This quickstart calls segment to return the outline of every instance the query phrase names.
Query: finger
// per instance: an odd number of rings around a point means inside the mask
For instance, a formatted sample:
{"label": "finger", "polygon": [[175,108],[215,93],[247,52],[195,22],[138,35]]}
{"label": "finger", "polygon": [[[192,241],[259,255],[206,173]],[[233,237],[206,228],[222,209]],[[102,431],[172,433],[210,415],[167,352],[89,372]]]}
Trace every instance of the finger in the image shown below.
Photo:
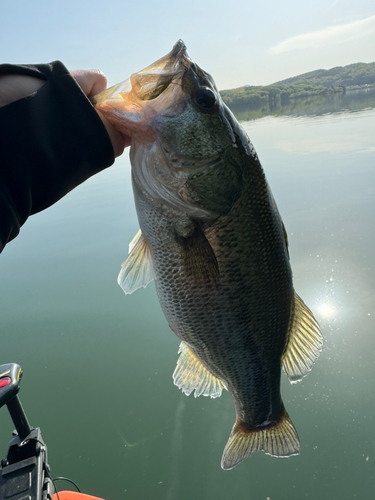
{"label": "finger", "polygon": [[118,131],[99,111],[97,111],[102,120],[105,127],[110,138],[114,152],[115,157],[120,156],[123,152],[125,147],[130,146],[131,142],[131,138],[127,136]]}
{"label": "finger", "polygon": [[98,94],[107,88],[107,79],[105,75],[99,70],[92,69],[94,70],[71,70],[70,72],[73,77],[77,82],[84,92],[88,97]]}

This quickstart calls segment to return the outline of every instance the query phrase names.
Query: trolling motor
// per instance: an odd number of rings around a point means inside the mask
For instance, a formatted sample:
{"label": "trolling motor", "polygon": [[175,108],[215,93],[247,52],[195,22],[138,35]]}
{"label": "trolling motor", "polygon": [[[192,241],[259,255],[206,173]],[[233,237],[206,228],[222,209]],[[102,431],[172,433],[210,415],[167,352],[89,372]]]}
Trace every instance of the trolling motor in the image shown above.
{"label": "trolling motor", "polygon": [[[9,444],[7,454],[0,462],[0,500],[103,500],[103,499],[82,493],[76,483],[70,479],[63,477],[58,477],[52,480],[47,459],[47,446],[42,437],[40,429],[31,427],[18,397],[22,372],[21,367],[16,363],[0,365],[0,408],[6,405],[15,426],[15,430]],[[58,491],[54,485],[57,480],[69,481],[78,491]]]}
{"label": "trolling motor", "polygon": [[6,456],[1,460],[0,481],[0,500],[51,500],[55,490],[54,486],[49,474],[50,469],[47,460],[47,448],[44,442],[39,428],[31,428],[18,396],[22,374],[22,368],[16,363],[0,365],[0,408],[6,405],[10,414],[16,429],[10,442]]}

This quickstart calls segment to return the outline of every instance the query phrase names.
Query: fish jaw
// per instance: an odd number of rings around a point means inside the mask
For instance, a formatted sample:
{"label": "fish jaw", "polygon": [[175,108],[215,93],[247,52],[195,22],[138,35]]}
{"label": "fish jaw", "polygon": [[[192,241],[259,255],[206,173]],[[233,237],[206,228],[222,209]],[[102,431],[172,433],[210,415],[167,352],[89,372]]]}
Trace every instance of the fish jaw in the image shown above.
{"label": "fish jaw", "polygon": [[150,122],[155,115],[161,112],[168,106],[167,102],[173,102],[174,107],[183,102],[184,96],[179,83],[184,72],[188,70],[192,64],[183,41],[179,40],[168,54],[144,69],[131,75],[130,78],[108,89],[93,97],[92,101],[97,110],[101,112],[118,130],[140,143],[152,143],[155,139],[155,130]]}

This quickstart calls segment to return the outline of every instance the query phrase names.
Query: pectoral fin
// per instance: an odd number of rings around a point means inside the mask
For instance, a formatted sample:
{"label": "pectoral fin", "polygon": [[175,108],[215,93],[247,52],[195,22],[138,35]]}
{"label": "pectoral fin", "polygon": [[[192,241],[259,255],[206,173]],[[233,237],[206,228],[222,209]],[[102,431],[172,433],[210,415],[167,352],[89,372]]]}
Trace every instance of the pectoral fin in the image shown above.
{"label": "pectoral fin", "polygon": [[180,356],[178,360],[176,368],[173,375],[174,384],[182,390],[188,396],[195,390],[194,396],[199,397],[200,395],[209,396],[212,398],[221,397],[222,389],[226,389],[225,383],[210,372],[190,349],[186,343],[182,342],[180,345],[179,352]]}
{"label": "pectoral fin", "polygon": [[184,262],[183,267],[191,280],[198,286],[206,288],[211,285],[217,287],[220,281],[220,276],[218,264],[215,254],[203,231],[197,226],[193,230],[192,234],[187,237],[178,237],[181,248],[181,253],[184,257]]}
{"label": "pectoral fin", "polygon": [[125,294],[130,294],[141,287],[146,287],[148,283],[154,279],[150,247],[140,231],[138,232],[129,245],[129,255],[123,264],[117,281],[123,290]]}
{"label": "pectoral fin", "polygon": [[322,349],[322,336],[320,332],[319,326],[312,313],[296,293],[294,293],[294,301],[288,335],[288,342],[285,351],[282,357],[282,367],[290,382],[295,383],[299,382],[302,378],[308,374]]}

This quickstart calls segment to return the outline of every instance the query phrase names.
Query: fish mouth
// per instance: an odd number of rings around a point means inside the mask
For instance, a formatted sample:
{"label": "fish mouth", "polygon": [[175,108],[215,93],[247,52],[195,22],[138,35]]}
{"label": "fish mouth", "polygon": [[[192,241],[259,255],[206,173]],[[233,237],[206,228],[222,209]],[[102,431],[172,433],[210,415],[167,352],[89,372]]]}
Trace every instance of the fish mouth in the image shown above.
{"label": "fish mouth", "polygon": [[137,99],[141,101],[148,101],[158,98],[171,84],[176,78],[190,68],[192,62],[187,53],[187,49],[183,41],[179,40],[173,47],[171,51],[165,56],[139,72],[131,75],[130,82],[132,88],[132,92]]}
{"label": "fish mouth", "polygon": [[179,40],[168,54],[140,71],[131,75],[128,79],[90,98],[95,107],[119,130],[139,142],[149,142],[154,136],[150,122],[154,116],[166,110],[168,103],[172,103],[176,106],[183,105],[184,95],[181,84],[183,76],[190,69],[193,64],[187,53],[187,49],[183,41]]}
{"label": "fish mouth", "polygon": [[165,56],[148,66],[144,69],[134,75],[152,75],[150,74],[159,75],[174,74],[180,71],[184,67],[190,67],[192,62],[190,58],[187,53],[187,48],[184,42],[180,39],[173,47],[171,51]]}
{"label": "fish mouth", "polygon": [[[183,41],[179,40],[168,54],[144,69],[136,73],[132,74],[129,80],[131,87],[130,95],[136,100],[145,102],[146,101],[154,107],[154,103],[148,102],[154,100],[168,89],[169,93],[169,99],[176,105],[177,90],[173,91],[172,87],[178,87],[181,93],[190,95],[192,98],[200,90],[205,89],[208,93],[212,88],[217,91],[215,84],[211,76],[200,68],[197,64],[193,62],[187,53],[187,49]],[[158,109],[159,104],[155,104]]]}
{"label": "fish mouth", "polygon": [[117,101],[117,104],[121,104],[125,111],[128,107],[129,112],[132,106],[138,101],[142,102],[154,100],[167,89],[176,77],[190,68],[193,63],[187,53],[187,48],[183,41],[179,40],[168,54],[140,71],[131,75],[128,79],[116,85],[109,88],[97,95],[90,98],[92,103],[99,109],[104,104]]}

